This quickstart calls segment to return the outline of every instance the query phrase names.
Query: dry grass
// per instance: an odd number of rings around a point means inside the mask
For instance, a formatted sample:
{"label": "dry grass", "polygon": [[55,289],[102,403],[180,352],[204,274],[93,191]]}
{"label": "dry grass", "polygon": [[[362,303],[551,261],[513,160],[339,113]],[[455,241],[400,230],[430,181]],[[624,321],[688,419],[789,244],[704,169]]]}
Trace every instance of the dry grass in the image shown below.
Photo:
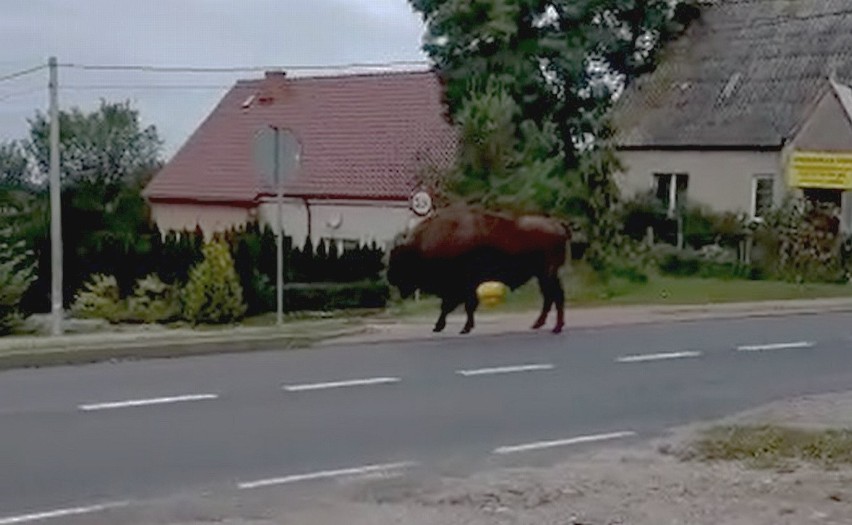
{"label": "dry grass", "polygon": [[852,429],[813,430],[772,425],[734,426],[716,427],[707,431],[689,446],[681,459],[705,461],[740,461],[753,468],[775,468],[784,466],[796,461],[815,463],[831,469],[841,464],[852,465]]}

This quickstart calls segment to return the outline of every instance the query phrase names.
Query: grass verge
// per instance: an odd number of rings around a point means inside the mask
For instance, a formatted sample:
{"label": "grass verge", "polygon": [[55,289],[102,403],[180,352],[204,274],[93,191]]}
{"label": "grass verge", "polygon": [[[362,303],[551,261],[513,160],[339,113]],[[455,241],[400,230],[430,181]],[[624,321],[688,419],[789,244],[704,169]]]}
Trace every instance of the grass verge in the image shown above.
{"label": "grass verge", "polygon": [[852,430],[846,429],[815,430],[768,425],[757,426],[734,426],[716,427],[707,431],[687,448],[681,459],[704,461],[740,461],[754,468],[775,468],[787,466],[794,461],[815,463],[828,468],[833,468],[841,464],[852,464]]}

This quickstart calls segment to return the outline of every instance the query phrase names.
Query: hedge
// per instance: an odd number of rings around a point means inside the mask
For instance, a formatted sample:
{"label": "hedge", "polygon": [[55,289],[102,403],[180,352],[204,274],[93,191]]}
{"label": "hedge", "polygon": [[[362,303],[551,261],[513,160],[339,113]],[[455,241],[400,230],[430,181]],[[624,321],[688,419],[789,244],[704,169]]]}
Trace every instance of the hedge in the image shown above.
{"label": "hedge", "polygon": [[354,308],[384,308],[390,296],[390,290],[388,284],[382,281],[362,281],[349,283],[289,283],[284,286],[284,310],[289,312],[298,311],[323,311],[340,310]]}

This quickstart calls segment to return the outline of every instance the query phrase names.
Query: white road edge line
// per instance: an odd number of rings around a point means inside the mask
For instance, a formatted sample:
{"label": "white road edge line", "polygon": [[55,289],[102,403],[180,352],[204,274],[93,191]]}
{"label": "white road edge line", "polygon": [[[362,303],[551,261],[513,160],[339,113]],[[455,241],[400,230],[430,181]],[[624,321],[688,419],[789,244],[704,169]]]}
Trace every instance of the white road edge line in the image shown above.
{"label": "white road edge line", "polygon": [[413,467],[418,464],[415,462],[401,462],[395,463],[363,466],[361,467],[316,472],[248,482],[244,482],[237,485],[240,490],[254,489],[271,486],[288,484],[300,482],[317,480],[348,476],[352,476],[387,471],[394,471]]}
{"label": "white road edge line", "polygon": [[291,385],[282,386],[284,390],[290,392],[317,390],[358,386],[365,386],[385,384],[398,383],[402,379],[395,377],[377,377],[375,378],[361,379],[309,384]]}
{"label": "white road edge line", "polygon": [[625,356],[616,359],[617,362],[622,363],[632,363],[653,361],[699,357],[703,355],[702,352],[694,351],[682,351],[684,352],[665,353],[638,355]]}
{"label": "white road edge line", "polygon": [[199,394],[197,395],[188,395],[169,397],[143,399],[80,405],[78,408],[83,411],[94,411],[112,409],[126,408],[175,403],[218,399],[218,394]]}
{"label": "white road edge line", "polygon": [[551,364],[531,364],[529,365],[524,365],[497,367],[477,369],[461,370],[456,371],[457,374],[467,377],[483,375],[499,374],[536,371],[551,370],[555,368],[555,366]]}
{"label": "white road edge line", "polygon": [[79,515],[95,513],[115,508],[123,507],[129,505],[129,502],[118,502],[82,507],[62,509],[38,513],[0,518],[0,525],[11,525]]}
{"label": "white road edge line", "polygon": [[508,454],[557,447],[613,440],[635,436],[637,432],[629,431],[624,431],[613,433],[583,436],[560,440],[538,442],[526,444],[500,447],[493,451],[494,454]]}
{"label": "white road edge line", "polygon": [[814,342],[801,341],[797,342],[756,345],[744,345],[737,347],[737,351],[752,352],[789,349],[800,349],[811,348],[816,345]]}

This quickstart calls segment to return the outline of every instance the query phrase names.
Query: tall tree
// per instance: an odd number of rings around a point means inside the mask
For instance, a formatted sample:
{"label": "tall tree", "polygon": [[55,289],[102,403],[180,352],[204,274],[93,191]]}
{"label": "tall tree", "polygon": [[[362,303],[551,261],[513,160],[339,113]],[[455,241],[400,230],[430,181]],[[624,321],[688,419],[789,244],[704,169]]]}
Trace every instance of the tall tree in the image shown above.
{"label": "tall tree", "polygon": [[[60,113],[60,143],[62,192],[63,238],[65,261],[65,297],[70,300],[84,280],[94,273],[107,273],[115,276],[125,292],[138,276],[138,257],[148,251],[154,233],[149,220],[147,206],[141,194],[142,186],[161,165],[160,154],[162,143],[155,126],[142,126],[138,111],[127,102],[117,103],[102,102],[97,111],[85,112],[76,108]],[[36,197],[29,208],[40,219],[31,221],[30,244],[39,261],[38,280],[27,295],[30,310],[46,309],[49,286],[49,241],[47,225],[47,197],[44,191],[50,156],[49,140],[50,120],[45,114],[38,113],[30,121],[30,137],[25,143],[25,150],[35,171]]]}
{"label": "tall tree", "polygon": [[[82,184],[115,189],[156,169],[160,164],[162,142],[154,126],[143,127],[137,110],[133,109],[129,102],[114,103],[102,101],[98,110],[88,113],[76,108],[60,113],[60,133],[61,179],[66,187]],[[27,144],[27,149],[35,161],[39,173],[44,176],[48,173],[50,156],[50,121],[48,116],[40,112],[30,122],[30,139]]]}
{"label": "tall tree", "polygon": [[26,155],[24,147],[20,142],[14,141],[8,141],[4,142],[0,142],[0,188],[5,189],[23,189],[27,187],[31,181],[30,177],[31,173],[28,159]]}
{"label": "tall tree", "polygon": [[[609,174],[616,162],[606,142],[610,135],[605,117],[617,90],[638,75],[653,68],[659,47],[678,33],[696,15],[689,2],[664,0],[409,0],[428,25],[424,49],[434,61],[445,83],[445,100],[449,114],[462,129],[462,144],[455,180],[464,182],[456,187],[460,193],[476,198],[483,192],[492,195],[525,185],[533,197],[528,206],[584,208],[587,215],[599,206],[607,207],[613,195]],[[552,187],[564,194],[554,200]]]}

